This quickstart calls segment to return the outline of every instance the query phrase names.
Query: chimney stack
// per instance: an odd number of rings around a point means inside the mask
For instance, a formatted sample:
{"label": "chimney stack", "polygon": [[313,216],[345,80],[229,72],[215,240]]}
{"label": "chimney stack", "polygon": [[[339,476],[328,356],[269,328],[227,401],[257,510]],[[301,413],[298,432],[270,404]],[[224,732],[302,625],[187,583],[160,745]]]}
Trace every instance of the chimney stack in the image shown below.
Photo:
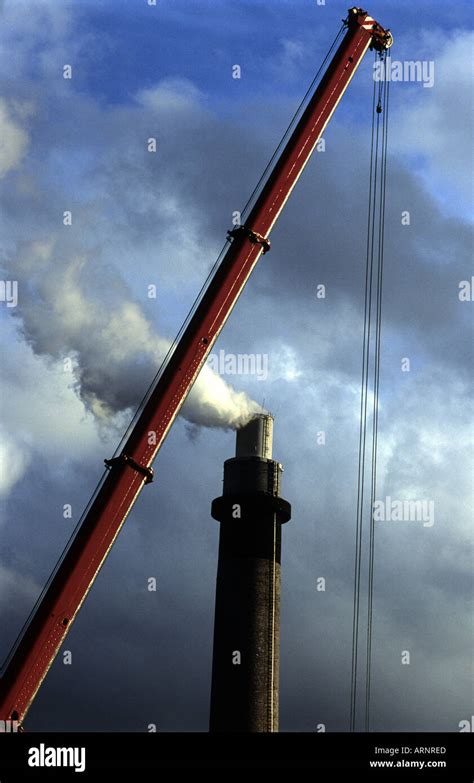
{"label": "chimney stack", "polygon": [[259,413],[237,432],[236,457],[225,461],[223,495],[212,502],[212,516],[220,522],[220,535],[216,595],[210,723],[210,732],[278,732],[280,608],[281,525],[292,517],[290,504],[280,497],[282,465],[272,459],[273,416]]}

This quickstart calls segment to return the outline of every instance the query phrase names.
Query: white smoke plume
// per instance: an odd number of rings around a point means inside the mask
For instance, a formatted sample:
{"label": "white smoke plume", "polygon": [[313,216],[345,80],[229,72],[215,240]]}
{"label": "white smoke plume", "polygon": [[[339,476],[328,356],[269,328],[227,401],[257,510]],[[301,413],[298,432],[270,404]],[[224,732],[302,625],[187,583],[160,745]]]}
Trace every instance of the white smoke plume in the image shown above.
{"label": "white smoke plume", "polygon": [[[138,303],[134,301],[125,283],[114,270],[98,265],[89,255],[57,253],[54,241],[20,244],[8,273],[18,280],[19,302],[14,314],[20,319],[22,333],[36,354],[58,361],[70,361],[76,390],[83,402],[100,423],[106,423],[116,414],[136,407],[145,393],[171,343],[158,334]],[[182,411],[183,417],[192,424],[210,427],[239,428],[261,407],[244,393],[236,391],[206,365],[199,376]]]}

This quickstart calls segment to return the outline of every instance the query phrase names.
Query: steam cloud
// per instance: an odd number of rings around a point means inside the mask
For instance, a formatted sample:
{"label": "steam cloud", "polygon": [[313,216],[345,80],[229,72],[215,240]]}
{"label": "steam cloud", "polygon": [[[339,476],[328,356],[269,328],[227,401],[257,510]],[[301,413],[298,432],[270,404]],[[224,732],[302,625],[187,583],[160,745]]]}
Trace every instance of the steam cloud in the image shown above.
{"label": "steam cloud", "polygon": [[[158,334],[138,303],[134,301],[126,284],[113,270],[93,263],[90,256],[72,252],[65,257],[56,252],[54,241],[20,244],[10,272],[19,283],[19,305],[14,313],[21,321],[21,332],[36,354],[55,360],[71,359],[76,390],[85,405],[101,423],[106,423],[116,414],[136,407],[154,376],[169,347],[169,341]],[[254,413],[261,411],[261,407],[243,392],[237,392],[206,365],[201,372],[182,410],[183,417],[193,425],[210,427],[237,428],[245,424]]]}

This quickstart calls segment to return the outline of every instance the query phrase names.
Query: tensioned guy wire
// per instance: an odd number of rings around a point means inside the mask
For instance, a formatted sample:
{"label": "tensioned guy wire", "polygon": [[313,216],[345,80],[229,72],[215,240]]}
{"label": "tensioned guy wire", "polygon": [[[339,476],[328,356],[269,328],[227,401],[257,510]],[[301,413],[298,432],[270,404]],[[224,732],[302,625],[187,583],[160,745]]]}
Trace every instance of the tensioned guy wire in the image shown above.
{"label": "tensioned guy wire", "polygon": [[[377,86],[374,72],[368,205],[363,340],[361,383],[359,442],[358,451],[357,490],[353,602],[350,725],[350,731],[356,731],[357,700],[361,613],[361,591],[363,556],[365,497],[368,493],[370,497],[369,521],[366,654],[365,729],[370,730],[370,704],[375,546],[373,510],[376,492],[378,432],[378,416],[380,377],[382,299],[386,189],[389,84],[388,73],[389,56],[387,52],[375,53],[375,62],[378,56],[381,61],[380,79]],[[372,430],[370,461],[370,484],[366,494],[366,457],[368,434],[368,403],[370,391],[369,379],[371,362],[373,362],[373,383]],[[373,322],[373,312],[375,308],[375,326]]]}
{"label": "tensioned guy wire", "polygon": [[372,447],[371,461],[372,465],[371,486],[368,585],[367,636],[366,689],[365,718],[365,731],[370,732],[370,708],[371,686],[373,608],[375,545],[374,506],[376,498],[377,480],[378,434],[379,402],[381,343],[383,275],[386,193],[387,167],[387,153],[390,81],[388,77],[390,65],[390,57],[387,53],[384,62],[384,91],[383,104],[381,164],[381,193],[379,207],[377,283],[376,326],[374,373],[373,418]]}

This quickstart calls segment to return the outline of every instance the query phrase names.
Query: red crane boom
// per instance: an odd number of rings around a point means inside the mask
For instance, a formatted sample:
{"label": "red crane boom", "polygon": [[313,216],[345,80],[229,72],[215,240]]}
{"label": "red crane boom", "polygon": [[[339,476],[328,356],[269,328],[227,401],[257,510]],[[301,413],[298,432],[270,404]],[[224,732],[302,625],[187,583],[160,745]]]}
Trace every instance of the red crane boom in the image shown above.
{"label": "red crane boom", "polygon": [[189,322],[156,385],[147,400],[119,456],[105,462],[110,469],[88,509],[78,530],[46,589],[0,680],[0,719],[22,722],[35,696],[94,580],[143,486],[153,478],[152,463],[261,254],[270,248],[268,236],[324,129],[369,46],[382,51],[392,44],[391,34],[360,8],[351,8],[346,22],[347,30],[333,58],[295,127],[248,216],[245,224],[229,232],[231,244]]}

